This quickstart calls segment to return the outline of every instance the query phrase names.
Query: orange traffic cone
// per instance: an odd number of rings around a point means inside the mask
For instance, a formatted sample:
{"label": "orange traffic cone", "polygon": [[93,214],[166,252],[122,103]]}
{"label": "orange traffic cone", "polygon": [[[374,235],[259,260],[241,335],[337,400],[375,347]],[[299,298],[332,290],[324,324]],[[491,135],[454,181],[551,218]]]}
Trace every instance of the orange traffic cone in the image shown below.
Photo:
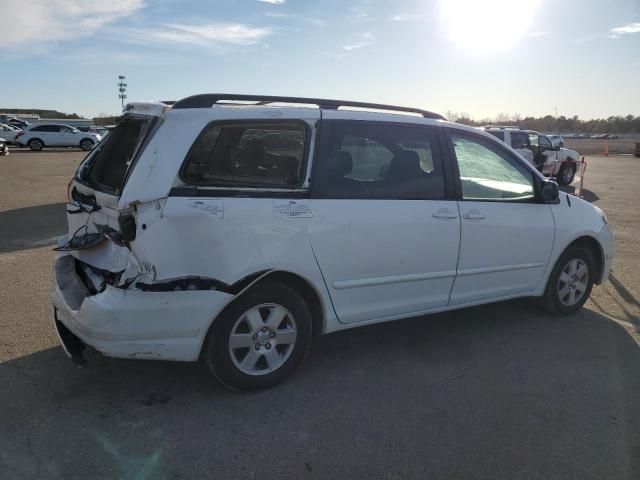
{"label": "orange traffic cone", "polygon": [[608,157],[609,155],[608,144],[609,143],[605,141],[604,148],[604,155]]}

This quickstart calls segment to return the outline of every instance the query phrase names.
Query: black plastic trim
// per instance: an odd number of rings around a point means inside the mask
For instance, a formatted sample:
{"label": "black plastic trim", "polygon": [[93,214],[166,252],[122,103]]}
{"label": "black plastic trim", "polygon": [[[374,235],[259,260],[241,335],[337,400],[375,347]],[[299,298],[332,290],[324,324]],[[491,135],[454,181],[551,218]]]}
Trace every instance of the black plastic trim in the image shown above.
{"label": "black plastic trim", "polygon": [[310,198],[310,193],[308,189],[296,191],[285,190],[281,191],[270,189],[265,189],[253,190],[233,188],[185,186],[183,187],[173,187],[169,193],[169,197],[194,197],[217,198],[235,197],[250,198],[290,198],[299,199]]}
{"label": "black plastic trim", "polygon": [[211,94],[200,94],[184,98],[173,104],[172,109],[209,108],[222,101],[252,101],[257,102],[256,105],[264,105],[274,103],[287,103],[311,105],[317,105],[321,109],[330,109],[334,110],[343,107],[351,107],[402,112],[419,114],[426,118],[444,120],[443,116],[439,114],[425,110],[415,108],[383,104],[364,102],[306,97],[274,96],[258,95],[236,94],[227,94],[213,93]]}

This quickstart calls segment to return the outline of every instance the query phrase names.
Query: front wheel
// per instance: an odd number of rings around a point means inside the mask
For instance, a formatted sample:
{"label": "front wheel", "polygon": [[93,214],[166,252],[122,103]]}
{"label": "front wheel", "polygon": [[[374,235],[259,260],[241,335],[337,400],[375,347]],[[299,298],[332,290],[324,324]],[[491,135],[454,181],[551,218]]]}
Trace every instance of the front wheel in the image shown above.
{"label": "front wheel", "polygon": [[545,307],[552,314],[568,314],[573,313],[580,309],[589,297],[593,286],[596,269],[592,253],[586,248],[574,246],[566,250],[559,258],[549,278],[544,296]]}
{"label": "front wheel", "polygon": [[277,282],[265,282],[255,286],[235,301],[215,320],[207,339],[204,353],[206,363],[214,375],[226,386],[235,390],[255,390],[274,386],[290,374],[301,362],[310,347],[312,325],[310,311],[302,297],[291,287]]}
{"label": "front wheel", "polygon": [[89,151],[93,149],[94,143],[92,140],[87,139],[83,139],[80,143],[80,148],[85,151]]}

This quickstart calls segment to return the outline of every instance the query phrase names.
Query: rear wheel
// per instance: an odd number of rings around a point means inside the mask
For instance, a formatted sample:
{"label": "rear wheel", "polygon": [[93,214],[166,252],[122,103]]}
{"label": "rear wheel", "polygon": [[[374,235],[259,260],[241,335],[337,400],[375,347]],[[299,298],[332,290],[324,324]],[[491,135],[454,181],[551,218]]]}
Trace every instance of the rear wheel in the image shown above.
{"label": "rear wheel", "polygon": [[33,151],[39,151],[43,149],[44,145],[43,141],[37,138],[32,138],[27,144],[27,146]]}
{"label": "rear wheel", "polygon": [[252,390],[266,388],[276,385],[291,373],[299,365],[309,349],[312,329],[311,315],[308,307],[301,296],[289,286],[275,282],[265,282],[252,288],[229,306],[214,323],[208,336],[204,351],[206,363],[214,375],[225,385],[236,390]]}
{"label": "rear wheel", "polygon": [[576,169],[575,164],[564,163],[561,167],[556,177],[558,184],[562,186],[566,186],[572,183],[575,175]]}
{"label": "rear wheel", "polygon": [[80,148],[85,151],[89,151],[93,149],[94,143],[92,140],[88,139],[83,139],[80,143]]}
{"label": "rear wheel", "polygon": [[587,248],[574,246],[566,250],[558,260],[549,278],[544,296],[545,307],[550,312],[556,314],[568,314],[573,313],[582,307],[590,295],[594,282],[596,268],[592,253]]}

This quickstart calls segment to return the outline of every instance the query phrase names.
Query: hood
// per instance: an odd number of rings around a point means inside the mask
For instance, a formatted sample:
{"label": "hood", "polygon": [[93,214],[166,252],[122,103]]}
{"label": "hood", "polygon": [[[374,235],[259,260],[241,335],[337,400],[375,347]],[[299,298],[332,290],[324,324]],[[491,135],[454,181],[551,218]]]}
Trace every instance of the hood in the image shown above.
{"label": "hood", "polygon": [[579,154],[577,151],[561,147],[560,150],[563,154],[563,156],[567,156],[573,158],[574,160],[578,160],[579,156]]}

